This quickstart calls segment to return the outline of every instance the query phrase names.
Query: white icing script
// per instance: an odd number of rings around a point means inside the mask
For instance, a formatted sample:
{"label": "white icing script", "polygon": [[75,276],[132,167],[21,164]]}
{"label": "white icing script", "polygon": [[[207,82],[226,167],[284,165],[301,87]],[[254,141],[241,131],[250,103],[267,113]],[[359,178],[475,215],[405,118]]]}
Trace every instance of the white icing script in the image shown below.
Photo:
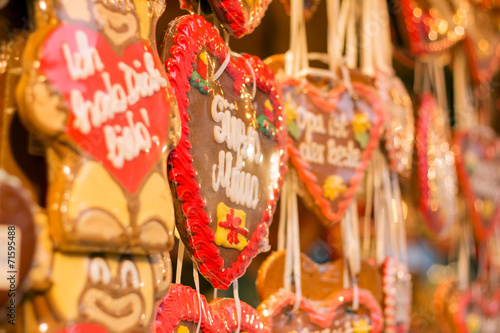
{"label": "white icing script", "polygon": [[[327,121],[326,128],[323,114],[314,114],[299,105],[296,110],[298,114],[297,120],[297,124],[300,130],[305,132],[304,137],[304,141],[299,144],[299,151],[302,157],[310,163],[323,164],[327,163],[331,165],[339,167],[356,168],[361,160],[361,151],[355,145],[354,140],[349,140],[346,145],[339,145],[336,139],[346,139],[349,133],[348,128],[350,124],[342,113],[341,117],[330,116]],[[313,134],[326,135],[330,136],[325,145],[312,141]]]}
{"label": "white icing script", "polygon": [[477,164],[471,179],[471,185],[473,189],[477,196],[484,198],[491,198],[495,202],[500,202],[500,185],[498,182],[498,177],[495,177],[498,171],[495,163],[482,162]]}
{"label": "white icing script", "polygon": [[84,31],[78,30],[75,34],[75,39],[77,43],[77,51],[71,52],[67,43],[62,45],[62,49],[70,77],[74,80],[82,80],[99,73],[106,88],[105,92],[99,89],[95,91],[91,100],[86,100],[80,90],[74,89],[70,92],[70,98],[71,110],[75,117],[73,126],[83,134],[89,134],[92,128],[101,127],[105,122],[114,119],[116,115],[125,113],[127,125],[123,126],[114,126],[108,125],[104,127],[104,131],[106,146],[108,152],[107,157],[115,168],[122,168],[125,161],[130,161],[136,158],[140,152],[148,152],[152,144],[152,138],[148,129],[150,125],[148,113],[144,108],[140,110],[140,119],[134,119],[133,114],[128,108],[134,105],[142,98],[149,97],[167,85],[167,81],[155,67],[152,54],[146,51],[143,54],[143,59],[134,60],[131,67],[121,61],[117,63],[125,82],[125,87],[117,83],[112,83],[112,77],[106,70],[97,49],[89,44],[88,38]]}
{"label": "white icing script", "polygon": [[[231,202],[251,208],[255,209],[258,203],[259,197],[259,180],[256,176],[242,170],[246,161],[251,163],[260,164],[262,158],[260,144],[259,133],[252,126],[246,126],[244,122],[230,113],[237,109],[234,104],[229,102],[221,96],[217,94],[213,99],[211,107],[211,116],[215,123],[220,124],[220,126],[214,126],[214,138],[217,143],[221,144],[225,143],[230,152],[220,150],[219,155],[218,164],[214,164],[212,168],[212,186],[214,191],[218,192],[220,188],[225,189],[225,195]],[[233,153],[236,153],[236,158],[233,157]]]}

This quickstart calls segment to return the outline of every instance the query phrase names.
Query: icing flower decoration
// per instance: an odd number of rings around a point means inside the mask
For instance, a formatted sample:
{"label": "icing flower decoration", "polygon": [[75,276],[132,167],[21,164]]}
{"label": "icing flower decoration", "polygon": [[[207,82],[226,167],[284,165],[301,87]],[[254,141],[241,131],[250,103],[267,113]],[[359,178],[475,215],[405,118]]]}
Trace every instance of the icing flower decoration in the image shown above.
{"label": "icing flower decoration", "polygon": [[365,148],[370,138],[368,131],[371,127],[371,123],[368,114],[364,113],[357,113],[353,118],[351,122],[353,127],[354,135],[355,139],[362,148]]}
{"label": "icing flower decoration", "polygon": [[353,129],[355,133],[366,133],[371,127],[371,125],[370,120],[368,115],[364,113],[357,113],[352,120]]}
{"label": "icing flower decoration", "polygon": [[352,328],[352,332],[361,333],[370,333],[373,327],[371,326],[367,320],[363,319],[359,319],[358,321],[354,322]]}
{"label": "icing flower decoration", "polygon": [[343,178],[339,176],[335,175],[330,175],[325,181],[323,187],[323,196],[329,200],[333,200],[337,198],[337,197],[345,192],[347,188],[343,183]]}
{"label": "icing flower decoration", "polygon": [[284,105],[284,109],[286,118],[287,129],[290,136],[295,140],[296,140],[300,139],[301,133],[301,131],[296,122],[297,116],[298,118],[298,113],[295,104],[290,102],[291,101],[285,101]]}
{"label": "icing flower decoration", "polygon": [[471,152],[467,152],[464,157],[465,165],[467,169],[469,172],[473,172],[476,166],[479,161],[479,157],[475,154]]}
{"label": "icing flower decoration", "polygon": [[477,333],[480,331],[481,325],[480,317],[476,314],[472,314],[474,313],[468,315],[466,320],[467,328],[468,332],[473,333]]}
{"label": "icing flower decoration", "polygon": [[287,100],[284,104],[284,109],[286,117],[286,120],[287,124],[294,122],[298,115],[296,109],[296,105],[288,101]]}

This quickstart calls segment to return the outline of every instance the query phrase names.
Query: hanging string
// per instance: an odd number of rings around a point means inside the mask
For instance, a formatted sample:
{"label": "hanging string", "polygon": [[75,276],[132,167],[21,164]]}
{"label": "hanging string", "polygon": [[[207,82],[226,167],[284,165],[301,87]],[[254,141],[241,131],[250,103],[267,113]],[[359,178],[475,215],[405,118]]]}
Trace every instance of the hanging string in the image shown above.
{"label": "hanging string", "polygon": [[248,62],[246,58],[245,58],[240,54],[235,52],[231,52],[232,55],[237,58],[242,58],[244,61],[252,76],[252,80],[253,84],[252,89],[252,101],[255,99],[257,86],[255,71],[254,70],[250,63]]}
{"label": "hanging string", "polygon": [[175,281],[176,284],[180,284],[181,283],[181,279],[183,263],[185,248],[184,244],[183,243],[179,238],[178,243],[177,263],[176,272],[176,277]]}
{"label": "hanging string", "polygon": [[298,207],[297,196],[293,183],[292,186],[292,213],[291,217],[292,235],[293,247],[290,249],[294,252],[293,254],[294,264],[293,262],[294,274],[294,278],[296,301],[295,299],[294,311],[297,311],[300,307],[301,302],[302,298],[301,275],[301,256],[300,249],[299,230],[298,211]]}
{"label": "hanging string", "polygon": [[387,221],[385,222],[389,225],[388,232],[388,236],[390,236],[390,241],[386,244],[390,250],[389,254],[390,253],[394,255],[395,260],[399,263],[400,259],[399,254],[399,249],[397,245],[397,230],[396,226],[397,220],[396,203],[394,198],[392,194],[392,183],[390,179],[389,170],[388,164],[383,156],[378,156],[381,164],[382,178],[385,200]]}
{"label": "hanging string", "polygon": [[286,239],[285,228],[287,213],[286,214],[288,195],[288,182],[285,180],[284,184],[283,184],[281,192],[280,205],[280,215],[278,227],[277,248],[278,251],[281,251],[285,249],[285,241]]}
{"label": "hanging string", "polygon": [[460,48],[456,48],[454,52],[453,71],[453,81],[455,120],[455,126],[459,129],[465,129],[470,128],[478,124],[477,116],[475,111],[476,109],[471,100],[470,81],[468,68],[465,51]]}
{"label": "hanging string", "polygon": [[[293,268],[294,257],[293,245],[293,234],[292,236],[293,231],[291,225],[291,217],[293,213],[292,203],[293,199],[291,193],[287,198],[287,204],[286,202],[287,207],[286,226],[286,254],[285,258],[284,281],[284,289],[287,291],[291,291],[292,272]],[[291,187],[291,179],[292,178],[288,177],[289,187]]]}
{"label": "hanging string", "polygon": [[218,288],[214,288],[213,297],[214,300],[218,298]]}
{"label": "hanging string", "polygon": [[374,186],[373,171],[374,167],[373,162],[368,165],[366,180],[366,190],[365,213],[364,217],[363,230],[363,255],[365,258],[369,258],[371,249],[371,218],[373,206],[373,194]]}
{"label": "hanging string", "polygon": [[237,318],[237,323],[238,323],[236,332],[234,333],[240,333],[241,327],[241,302],[239,296],[239,292],[238,279],[237,279],[233,281],[233,292],[235,303]]}
{"label": "hanging string", "polygon": [[392,182],[392,186],[394,193],[394,198],[396,202],[396,206],[398,225],[397,224],[398,229],[397,236],[398,246],[400,258],[400,264],[402,264],[405,269],[408,269],[408,257],[407,253],[406,230],[406,224],[403,212],[402,203],[402,199],[398,177],[396,173],[391,173]]}
{"label": "hanging string", "polygon": [[205,309],[203,308],[203,304],[201,301],[200,287],[198,271],[194,266],[193,269],[193,277],[197,294],[199,311],[199,318],[197,326],[196,333],[199,333],[200,331],[201,324],[202,320],[202,315],[203,317],[205,313]]}
{"label": "hanging string", "polygon": [[224,61],[214,75],[209,78],[210,81],[214,81],[218,79],[222,75],[230,61],[231,57],[231,51],[229,47],[228,48],[227,46],[228,50],[226,57]]}

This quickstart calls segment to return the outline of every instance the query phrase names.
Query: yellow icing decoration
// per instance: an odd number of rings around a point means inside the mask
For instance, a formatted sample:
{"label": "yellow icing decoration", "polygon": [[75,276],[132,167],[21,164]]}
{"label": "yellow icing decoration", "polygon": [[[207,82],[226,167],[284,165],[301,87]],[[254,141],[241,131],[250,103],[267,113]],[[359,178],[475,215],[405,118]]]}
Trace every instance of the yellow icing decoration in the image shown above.
{"label": "yellow icing decoration", "polygon": [[359,134],[364,134],[368,130],[372,127],[371,126],[370,120],[367,114],[363,113],[359,113],[354,116],[354,117],[351,122],[352,124],[354,133]]}
{"label": "yellow icing decoration", "polygon": [[473,313],[468,315],[466,320],[467,328],[468,332],[474,333],[479,332],[479,331],[481,327],[481,321],[480,317],[476,314]]}
{"label": "yellow icing decoration", "polygon": [[297,114],[295,105],[294,104],[287,101],[287,102],[284,103],[284,109],[286,117],[286,120],[287,124],[292,122],[297,118]]}
{"label": "yellow icing decoration", "polygon": [[346,187],[343,183],[343,178],[339,176],[335,175],[330,175],[332,176],[327,177],[323,185],[323,196],[329,200],[333,200],[337,198],[337,197],[345,192],[347,188]]}
{"label": "yellow icing decoration", "polygon": [[245,211],[231,208],[220,202],[217,207],[217,228],[215,238],[216,245],[228,248],[233,248],[242,251],[248,244],[246,237],[248,233],[248,229],[245,229],[246,217]]}
{"label": "yellow icing decoration", "polygon": [[370,333],[373,327],[371,326],[367,320],[363,319],[359,319],[359,320],[353,323],[352,332],[361,333]]}
{"label": "yellow icing decoration", "polygon": [[270,111],[271,111],[272,113],[273,109],[270,99],[267,99],[264,104],[264,107]]}
{"label": "yellow icing decoration", "polygon": [[199,56],[200,60],[206,65],[208,65],[208,56],[206,51],[204,51],[199,54]]}
{"label": "yellow icing decoration", "polygon": [[176,329],[177,333],[189,333],[189,329],[185,326],[184,325],[180,325],[177,329],[177,331]]}
{"label": "yellow icing decoration", "polygon": [[483,202],[483,207],[482,216],[485,218],[491,218],[494,212],[495,206],[492,200],[488,199]]}

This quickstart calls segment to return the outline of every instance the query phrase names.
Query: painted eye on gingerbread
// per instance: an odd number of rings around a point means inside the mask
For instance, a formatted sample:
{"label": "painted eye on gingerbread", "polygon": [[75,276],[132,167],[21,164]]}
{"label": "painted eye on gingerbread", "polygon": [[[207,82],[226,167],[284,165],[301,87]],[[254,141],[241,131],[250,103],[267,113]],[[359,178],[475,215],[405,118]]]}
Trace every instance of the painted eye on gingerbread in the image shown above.
{"label": "painted eye on gingerbread", "polygon": [[140,283],[139,274],[136,267],[132,261],[128,260],[125,260],[121,262],[120,276],[121,274],[121,284],[123,289],[127,288],[129,286],[135,289],[139,289],[140,285]]}
{"label": "painted eye on gingerbread", "polygon": [[111,273],[108,265],[104,259],[100,257],[95,258],[91,259],[89,270],[89,276],[90,280],[93,284],[97,284],[101,283],[105,285],[109,285],[111,281]]}

